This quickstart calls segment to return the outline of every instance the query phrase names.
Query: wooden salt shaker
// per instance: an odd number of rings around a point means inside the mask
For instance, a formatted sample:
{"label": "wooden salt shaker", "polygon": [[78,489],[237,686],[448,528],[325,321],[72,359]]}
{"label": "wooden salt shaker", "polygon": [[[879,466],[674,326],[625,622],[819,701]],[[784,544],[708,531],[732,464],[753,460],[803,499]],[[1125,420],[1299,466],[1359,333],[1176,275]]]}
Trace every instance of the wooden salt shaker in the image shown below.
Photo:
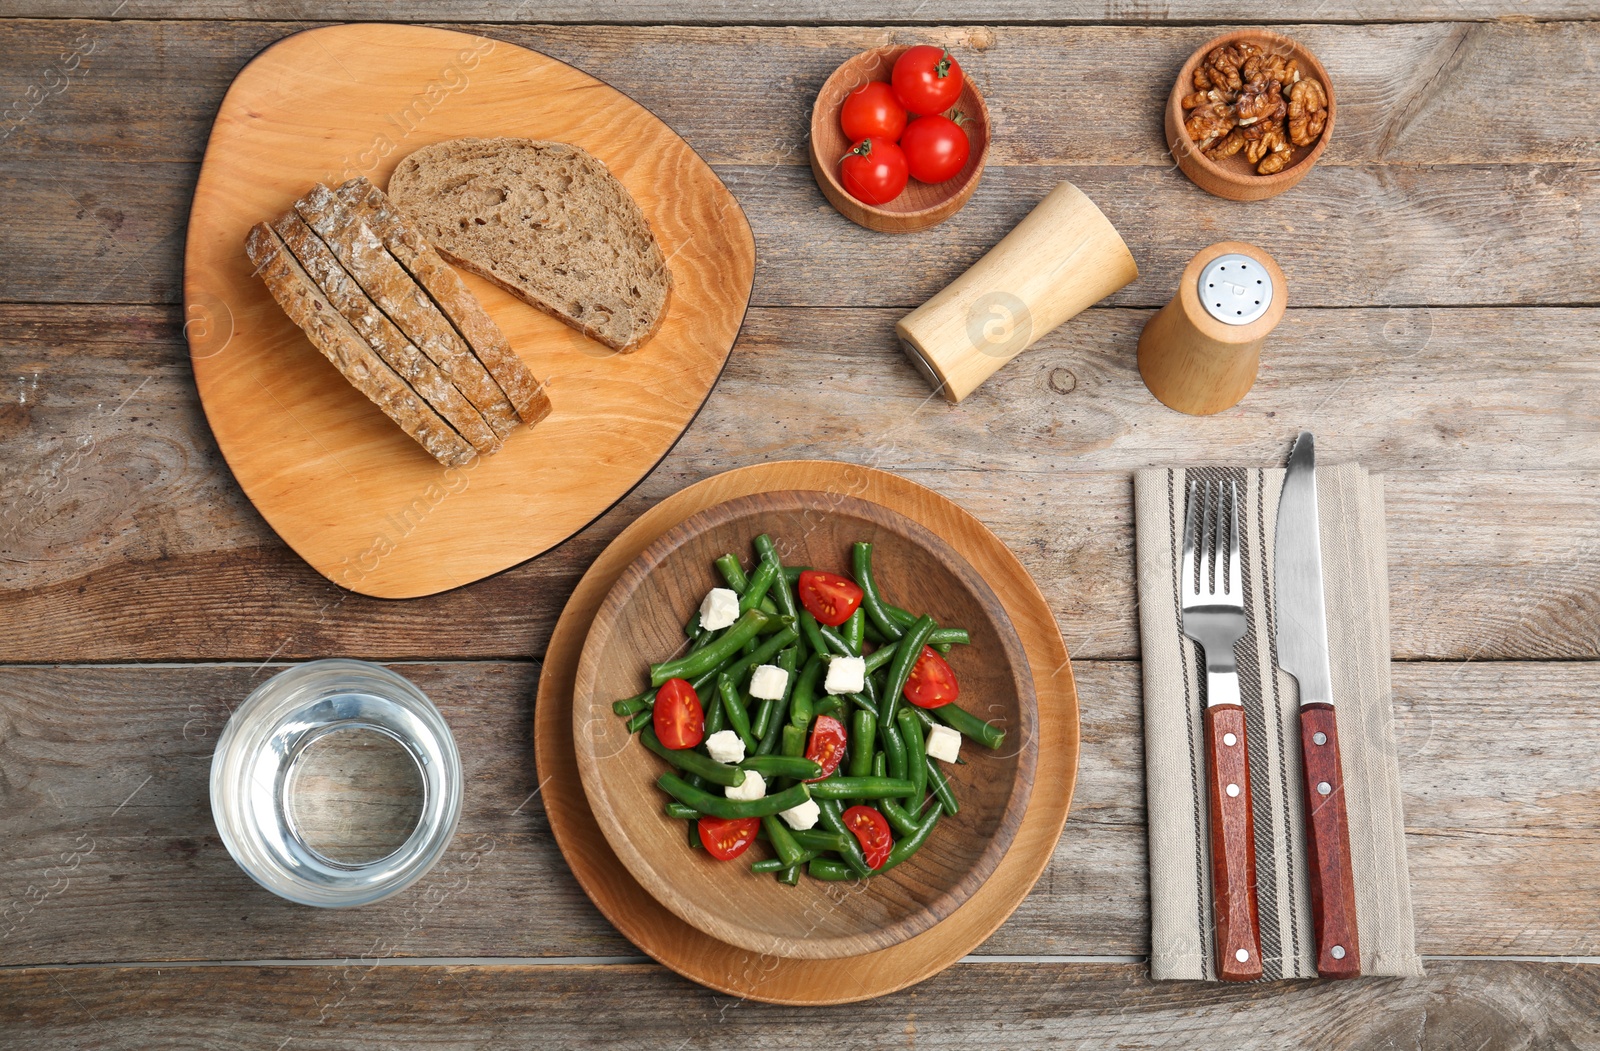
{"label": "wooden salt shaker", "polygon": [[1267,252],[1247,243],[1228,241],[1214,244],[1195,255],[1185,269],[1174,298],[1146,323],[1138,344],[1138,366],[1147,388],[1165,405],[1191,415],[1212,415],[1236,405],[1252,387],[1258,372],[1261,344],[1282,318],[1287,304],[1287,284],[1283,272]]}

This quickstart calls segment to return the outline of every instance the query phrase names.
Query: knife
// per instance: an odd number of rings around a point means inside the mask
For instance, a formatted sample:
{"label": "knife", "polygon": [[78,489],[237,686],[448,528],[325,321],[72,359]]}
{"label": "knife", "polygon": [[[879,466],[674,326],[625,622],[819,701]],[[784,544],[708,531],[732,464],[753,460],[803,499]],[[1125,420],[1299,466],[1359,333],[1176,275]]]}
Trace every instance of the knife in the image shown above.
{"label": "knife", "polygon": [[1299,686],[1302,757],[1307,821],[1309,882],[1317,949],[1316,968],[1320,977],[1333,978],[1357,977],[1361,972],[1348,824],[1332,687],[1325,611],[1316,486],[1314,439],[1310,432],[1301,431],[1290,455],[1277,515],[1275,566],[1278,666],[1295,677]]}

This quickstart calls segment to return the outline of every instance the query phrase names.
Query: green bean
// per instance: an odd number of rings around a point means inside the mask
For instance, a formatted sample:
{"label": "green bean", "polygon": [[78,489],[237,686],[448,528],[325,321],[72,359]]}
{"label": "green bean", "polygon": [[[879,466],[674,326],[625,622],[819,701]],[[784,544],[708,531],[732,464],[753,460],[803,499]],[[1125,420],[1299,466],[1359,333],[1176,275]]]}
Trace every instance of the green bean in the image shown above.
{"label": "green bean", "polygon": [[840,695],[829,695],[816,702],[813,713],[818,716],[825,715],[836,716],[843,710],[844,702]]}
{"label": "green bean", "polygon": [[726,728],[726,714],[719,697],[712,697],[709,702],[703,706],[705,726],[703,731],[707,737]]}
{"label": "green bean", "polygon": [[870,619],[865,622],[864,629],[864,640],[878,646],[884,645],[893,641],[884,635],[876,627]]}
{"label": "green bean", "polygon": [[[771,858],[754,862],[751,866],[751,873],[783,873],[789,868],[798,866],[786,866],[780,858]],[[802,852],[804,859],[801,864],[816,856],[814,852],[808,850]]]}
{"label": "green bean", "polygon": [[811,567],[797,566],[784,566],[784,578],[787,584],[792,587],[797,586],[799,578],[802,573],[811,571]]}
{"label": "green bean", "polygon": [[641,694],[614,702],[612,707],[614,714],[625,717],[634,715],[652,706],[656,690],[652,690]]}
{"label": "green bean", "polygon": [[932,757],[925,757],[925,763],[928,773],[928,779],[939,802],[941,808],[947,813],[953,815],[957,813],[959,808],[956,798],[947,778],[937,766]]}
{"label": "green bean", "polygon": [[887,778],[888,774],[887,763],[885,755],[883,751],[877,751],[874,755],[872,776],[878,778]]}
{"label": "green bean", "polygon": [[859,607],[851,615],[841,627],[840,635],[848,648],[848,656],[860,656],[862,652],[862,646],[865,628],[865,616]]}
{"label": "green bean", "polygon": [[893,778],[907,779],[907,748],[899,731],[895,725],[880,724],[878,733],[884,750],[888,775]]}
{"label": "green bean", "polygon": [[682,820],[697,820],[701,815],[697,810],[675,801],[670,801],[664,805],[664,813],[669,817]]}
{"label": "green bean", "polygon": [[798,617],[798,623],[803,636],[812,652],[817,655],[825,655],[831,652],[827,640],[822,636],[820,624],[808,610],[801,610]]}
{"label": "green bean", "polygon": [[[956,628],[936,627],[925,644],[930,645],[955,644],[965,645],[970,643],[970,637],[966,629]],[[885,610],[895,622],[904,627],[908,628],[915,624],[917,616],[899,607],[885,605]]]}
{"label": "green bean", "polygon": [[[854,693],[845,695],[858,710],[869,712],[876,718],[878,706],[860,693]],[[876,724],[874,720],[874,728]]]}
{"label": "green bean", "polygon": [[718,681],[718,691],[723,709],[729,726],[738,736],[744,744],[747,753],[755,753],[756,743],[752,735],[747,710],[738,688],[727,674],[723,674]]}
{"label": "green bean", "polygon": [[763,562],[755,568],[749,579],[749,585],[741,595],[739,600],[741,613],[753,608],[764,599],[779,574],[779,570],[773,563]]}
{"label": "green bean", "polygon": [[791,702],[798,685],[799,675],[794,668],[799,656],[799,647],[790,647],[781,654],[779,663],[788,673],[783,695],[770,712],[763,709],[761,714],[767,717],[765,732],[761,736],[757,750],[757,754],[771,754],[777,748],[781,738],[782,727],[787,724]]}
{"label": "green bean", "polygon": [[672,773],[663,773],[657,780],[658,787],[677,800],[707,815],[725,819],[736,819],[772,815],[799,805],[810,798],[809,786],[798,784],[781,792],[753,800],[738,800],[712,794],[692,787]]}
{"label": "green bean", "polygon": [[[871,870],[866,861],[858,842],[843,823],[841,806],[837,800],[825,798],[818,798],[819,812],[819,821],[826,826],[828,830],[842,837],[844,844],[840,853],[850,869],[863,876],[870,875]],[[816,784],[825,784],[826,780]]]}
{"label": "green bean", "polygon": [[723,577],[729,588],[741,594],[749,588],[749,581],[737,557],[729,553],[716,559],[714,565]]}
{"label": "green bean", "polygon": [[873,749],[871,743],[875,740],[876,724],[876,714],[870,710],[857,710],[853,717],[853,732],[850,739],[852,748],[848,773],[853,778],[868,776],[871,771]]}
{"label": "green bean", "polygon": [[695,679],[715,669],[732,657],[735,652],[774,620],[758,610],[749,610],[715,642],[704,648],[674,660],[651,665],[651,685],[658,687],[673,678]]}
{"label": "green bean", "polygon": [[[798,886],[802,865],[795,865],[783,870],[777,875],[778,882],[788,886]],[[814,856],[807,852],[807,860]]]}
{"label": "green bean", "polygon": [[829,650],[839,656],[853,656],[858,655],[851,652],[850,645],[839,629],[819,624],[818,631]]}
{"label": "green bean", "polygon": [[803,728],[791,724],[784,727],[781,734],[781,754],[787,756],[803,756],[806,746],[806,732]]}
{"label": "green bean", "polygon": [[863,875],[870,875],[870,870],[866,873],[859,873],[842,863],[822,858],[815,858],[807,865],[807,871],[812,878],[824,881],[844,881],[856,878]]}
{"label": "green bean", "polygon": [[893,726],[900,697],[916,660],[921,654],[921,649],[928,634],[933,630],[934,622],[930,616],[924,615],[908,630],[897,646],[895,655],[889,666],[888,677],[884,693],[880,700],[879,727]]}
{"label": "green bean", "polygon": [[814,653],[809,659],[801,674],[791,698],[789,717],[790,723],[803,729],[809,726],[814,714],[814,699],[817,682],[825,666],[821,656]]}
{"label": "green bean", "polygon": [[775,815],[769,815],[762,818],[762,822],[774,850],[786,868],[802,864],[805,860],[806,851],[799,845],[792,835],[791,831],[781,818]]}
{"label": "green bean", "polygon": [[778,698],[763,698],[751,726],[752,735],[760,742],[765,740],[776,713],[782,710],[786,713],[787,705],[795,680],[795,675],[798,652],[796,647],[791,646],[784,649],[779,655],[777,666],[785,672],[784,688]]}
{"label": "green bean", "polygon": [[913,807],[919,810],[927,789],[926,746],[923,728],[906,707],[897,714],[901,736],[905,747],[907,773],[915,788],[911,798]]}
{"label": "green bean", "polygon": [[755,538],[753,545],[760,559],[765,562],[770,562],[776,565],[778,575],[775,579],[771,594],[775,596],[781,614],[790,618],[796,618],[799,612],[795,599],[794,592],[785,579],[783,564],[769,535],[761,534]]}
{"label": "green bean", "polygon": [[807,781],[821,776],[821,767],[815,761],[801,757],[757,754],[749,757],[737,764],[740,769],[755,771],[766,777],[788,777],[803,781]]}
{"label": "green bean", "polygon": [[652,729],[646,727],[640,733],[640,741],[648,749],[665,759],[674,766],[690,774],[697,775],[714,784],[735,787],[741,785],[745,779],[745,772],[739,768],[720,763],[692,749],[668,749],[658,738]]}
{"label": "green bean", "polygon": [[649,710],[645,710],[637,713],[631,717],[626,725],[630,733],[637,733],[643,728],[650,725],[653,720],[653,712]]}
{"label": "green bean", "polygon": [[889,870],[904,862],[923,846],[941,817],[941,810],[935,807],[923,819],[916,831],[898,841],[891,850],[887,859],[877,872],[881,873]]}
{"label": "green bean", "polygon": [[704,845],[699,836],[698,819],[686,822],[686,837],[688,845],[693,849],[703,849]]}
{"label": "green bean", "polygon": [[897,650],[897,643],[890,642],[879,647],[865,657],[865,674],[870,676],[887,664],[891,662]]}
{"label": "green bean", "polygon": [[854,841],[847,835],[813,828],[808,830],[793,830],[793,836],[802,847],[814,853],[822,853],[830,851],[841,852],[846,849],[846,840]]}
{"label": "green bean", "polygon": [[891,641],[901,639],[906,629],[894,620],[885,609],[873,575],[871,563],[872,544],[864,542],[856,542],[852,549],[852,565],[855,581],[863,593],[861,608],[881,634]]}
{"label": "green bean", "polygon": [[723,632],[719,630],[703,630],[694,638],[689,649],[688,653],[694,653],[704,648],[716,640]]}
{"label": "green bean", "polygon": [[703,633],[700,624],[700,612],[697,610],[686,623],[684,629],[685,634],[691,641],[697,638]]}
{"label": "green bean", "polygon": [[917,616],[902,608],[886,603],[883,608],[888,615],[903,628],[908,628],[915,624]]}
{"label": "green bean", "polygon": [[1005,732],[954,704],[947,704],[930,710],[937,718],[951,728],[991,749],[997,749],[1003,743]]}
{"label": "green bean", "polygon": [[733,661],[693,679],[691,683],[698,692],[725,673],[737,684],[742,683],[745,674],[758,664],[765,663],[781,650],[793,644],[798,639],[798,633],[793,626],[787,626],[769,637],[751,652]]}
{"label": "green bean", "polygon": [[896,800],[892,798],[886,798],[879,801],[879,810],[898,834],[903,836],[914,834],[918,826],[918,819]]}
{"label": "green bean", "polygon": [[910,795],[914,786],[910,780],[874,776],[870,777],[832,777],[811,784],[812,796],[817,799],[869,798],[876,799],[889,797],[902,798]]}

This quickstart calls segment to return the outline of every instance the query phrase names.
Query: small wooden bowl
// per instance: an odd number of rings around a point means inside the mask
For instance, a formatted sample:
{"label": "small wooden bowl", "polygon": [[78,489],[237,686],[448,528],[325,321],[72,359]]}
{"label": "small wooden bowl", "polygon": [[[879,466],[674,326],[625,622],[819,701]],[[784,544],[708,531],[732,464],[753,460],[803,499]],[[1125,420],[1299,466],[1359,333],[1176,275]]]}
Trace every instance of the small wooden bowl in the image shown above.
{"label": "small wooden bowl", "polygon": [[964,86],[955,107],[970,119],[962,123],[972,143],[968,161],[961,171],[944,183],[928,184],[912,179],[896,199],[878,207],[858,201],[844,189],[838,175],[839,162],[853,145],[840,126],[841,107],[849,93],[874,80],[888,82],[895,62],[910,46],[887,46],[864,51],[839,66],[819,91],[811,116],[809,159],[817,182],[825,196],[842,215],[861,226],[881,232],[898,233],[912,232],[932,227],[958,212],[972,195],[979,182],[989,146],[990,130],[988,109],[971,76],[963,68]]}
{"label": "small wooden bowl", "polygon": [[[706,509],[660,537],[620,576],[592,622],[573,686],[573,724],[577,762],[590,806],[610,845],[637,881],[677,916],[708,935],[746,950],[786,958],[831,959],[879,951],[927,930],[956,910],[989,876],[1004,855],[1028,804],[1037,754],[1035,694],[1025,652],[997,596],[958,553],[920,524],[877,504],[823,492],[783,491],[743,497]],[[683,626],[710,587],[720,585],[711,561],[732,551],[749,564],[751,539],[764,532],[772,536],[786,564],[848,571],[850,545],[857,539],[874,543],[874,571],[891,601],[970,630],[972,645],[955,647],[948,658],[961,684],[961,704],[1005,729],[1004,745],[994,752],[967,740],[960,749],[965,765],[940,764],[952,781],[961,809],[941,820],[923,849],[895,869],[862,883],[824,883],[805,876],[795,888],[749,871],[749,863],[770,853],[762,843],[732,862],[720,862],[686,843],[685,822],[664,816],[665,796],[653,783],[669,766],[642,746],[610,708],[613,701],[644,689],[647,665],[684,650]]]}
{"label": "small wooden bowl", "polygon": [[[1219,197],[1237,201],[1263,200],[1285,192],[1303,179],[1323,153],[1334,128],[1336,109],[1334,86],[1323,66],[1311,52],[1290,37],[1262,29],[1235,31],[1218,37],[1196,50],[1182,67],[1166,106],[1165,127],[1170,150],[1182,171],[1199,187]],[[1309,147],[1295,146],[1289,165],[1277,173],[1260,176],[1242,152],[1218,162],[1206,157],[1183,128],[1186,114],[1181,104],[1183,97],[1192,91],[1194,69],[1215,48],[1246,41],[1297,60],[1304,76],[1320,79],[1328,99],[1326,126],[1318,140]]]}

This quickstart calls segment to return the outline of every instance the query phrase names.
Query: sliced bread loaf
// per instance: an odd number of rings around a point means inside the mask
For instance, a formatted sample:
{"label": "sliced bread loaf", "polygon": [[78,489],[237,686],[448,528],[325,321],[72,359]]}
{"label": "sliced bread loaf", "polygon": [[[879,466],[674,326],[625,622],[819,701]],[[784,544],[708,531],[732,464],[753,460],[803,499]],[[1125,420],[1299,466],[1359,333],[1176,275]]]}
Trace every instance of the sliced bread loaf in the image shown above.
{"label": "sliced bread loaf", "polygon": [[427,146],[403,158],[390,180],[387,191],[397,208],[415,221],[424,236],[442,255],[619,351],[634,350],[658,330],[666,316],[672,280],[664,254],[638,204],[601,161],[580,148],[566,143],[510,138],[488,139],[462,138]]}
{"label": "sliced bread loaf", "polygon": [[258,223],[248,234],[245,248],[259,275],[288,317],[301,327],[315,347],[355,386],[429,453],[445,466],[462,466],[475,457],[475,449],[430,406],[367,343],[332,304],[268,223]]}
{"label": "sliced bread loaf", "polygon": [[369,226],[397,261],[435,301],[504,393],[524,423],[533,425],[549,414],[551,404],[543,386],[510,347],[508,340],[456,273],[399,213],[383,192],[363,176],[343,184],[336,193],[337,199]]}

